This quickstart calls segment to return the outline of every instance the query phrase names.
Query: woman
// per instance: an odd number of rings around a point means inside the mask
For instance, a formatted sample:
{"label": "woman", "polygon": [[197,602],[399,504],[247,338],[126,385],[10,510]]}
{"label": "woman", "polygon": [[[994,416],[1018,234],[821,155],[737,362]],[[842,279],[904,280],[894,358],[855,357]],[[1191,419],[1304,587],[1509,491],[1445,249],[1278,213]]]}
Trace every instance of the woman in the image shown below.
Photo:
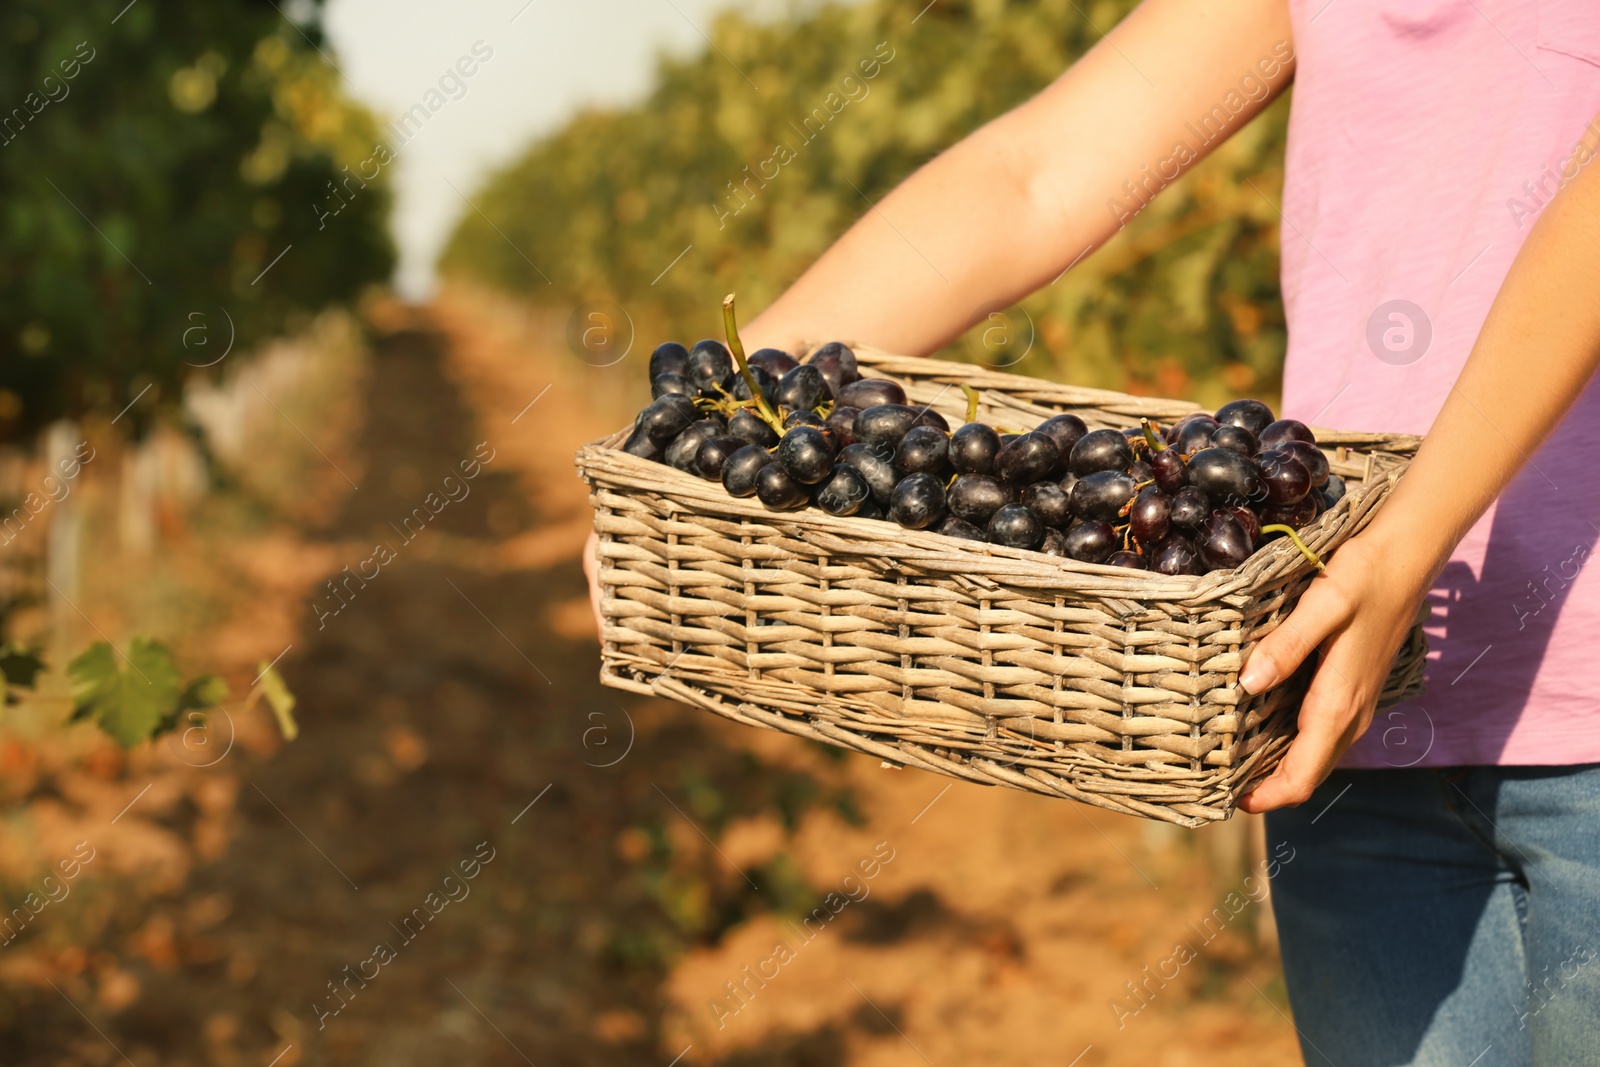
{"label": "woman", "polygon": [[[1286,622],[1259,644],[1240,680],[1253,693],[1275,686],[1315,651],[1320,659],[1287,757],[1243,802],[1295,851],[1274,885],[1286,979],[1308,1063],[1469,1065],[1594,1062],[1600,1036],[1600,734],[1585,656],[1600,648],[1600,582],[1583,565],[1600,532],[1600,390],[1588,386],[1600,356],[1600,171],[1585,165],[1600,151],[1600,3],[1580,0],[1148,0],[1049,88],[929,163],[873,209],[743,333],[750,348],[840,337],[903,353],[929,353],[965,330],[981,308],[1007,304],[1050,281],[1120,224],[1107,202],[1149,172],[1191,165],[1295,81],[1282,220],[1283,288],[1289,328],[1283,415],[1342,428],[1429,434],[1411,469],[1373,524],[1341,549]],[[1379,688],[1420,604],[1436,583],[1445,603],[1428,693],[1369,732]]]}

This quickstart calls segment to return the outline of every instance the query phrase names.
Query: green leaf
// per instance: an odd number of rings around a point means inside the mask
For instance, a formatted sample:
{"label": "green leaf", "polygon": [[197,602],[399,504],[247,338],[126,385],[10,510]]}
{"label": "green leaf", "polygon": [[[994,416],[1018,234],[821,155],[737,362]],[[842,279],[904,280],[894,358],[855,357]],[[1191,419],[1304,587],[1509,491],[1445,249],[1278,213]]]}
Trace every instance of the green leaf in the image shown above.
{"label": "green leaf", "polygon": [[217,675],[207,674],[193,679],[184,690],[179,700],[177,711],[180,713],[188,710],[210,708],[218,705],[229,696],[230,691],[225,681]]}
{"label": "green leaf", "polygon": [[180,677],[169,651],[160,642],[136,636],[130,643],[125,657],[106,642],[97,642],[69,663],[68,674],[73,683],[74,719],[91,718],[126,749],[147,740],[174,708],[179,698]]}
{"label": "green leaf", "polygon": [[282,677],[270,663],[263,661],[260,682],[263,688],[263,694],[274,712],[281,732],[285,740],[292,741],[298,736],[298,727],[292,713],[297,701],[290,691]]}

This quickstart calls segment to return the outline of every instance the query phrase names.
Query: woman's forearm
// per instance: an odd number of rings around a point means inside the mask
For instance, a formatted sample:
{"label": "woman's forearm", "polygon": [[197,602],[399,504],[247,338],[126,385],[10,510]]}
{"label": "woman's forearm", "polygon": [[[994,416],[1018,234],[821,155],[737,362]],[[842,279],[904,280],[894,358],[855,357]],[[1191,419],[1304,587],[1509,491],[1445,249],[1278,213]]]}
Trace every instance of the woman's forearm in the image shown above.
{"label": "woman's forearm", "polygon": [[[1130,181],[1145,199],[1247,122],[1290,82],[1294,65],[1286,0],[1147,0],[1049,88],[933,160],[877,205],[860,198],[861,219],[784,294],[744,329],[746,345],[791,348],[806,340],[842,339],[908,354],[928,354],[958,335],[997,303],[1008,304],[1048,282],[1115,232],[1120,222],[1109,201],[1134,202]],[[1215,135],[1204,144],[1189,127]]]}
{"label": "woman's forearm", "polygon": [[1584,389],[1600,362],[1600,167],[1588,169],[1559,193],[1540,217],[1512,265],[1460,376],[1405,477],[1367,533],[1382,542],[1407,572],[1430,580],[1465,534],[1522,467]]}

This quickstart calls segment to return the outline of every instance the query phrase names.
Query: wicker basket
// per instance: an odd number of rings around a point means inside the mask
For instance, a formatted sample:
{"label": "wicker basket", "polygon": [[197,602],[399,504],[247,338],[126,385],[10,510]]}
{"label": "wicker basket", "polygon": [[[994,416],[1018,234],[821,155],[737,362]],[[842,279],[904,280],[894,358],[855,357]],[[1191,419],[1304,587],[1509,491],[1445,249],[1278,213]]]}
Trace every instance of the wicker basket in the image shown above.
{"label": "wicker basket", "polygon": [[[773,728],[966,780],[1018,788],[1190,826],[1227,818],[1244,792],[1273,768],[1292,736],[1305,675],[1254,698],[1236,685],[1240,667],[1256,640],[1271,631],[1311,581],[1315,570],[1286,539],[1278,539],[1232,571],[1176,577],[1094,565],[811,510],[777,513],[709,482],[621,452],[621,432],[581,448],[576,463],[591,487],[601,566],[604,683],[692,704],[742,723]],[[1125,428],[1144,415],[1164,423],[1196,409],[1192,404],[1066,386],[971,366],[856,349],[864,376],[889,376],[904,384],[911,402],[929,405],[959,424],[966,410],[962,384],[981,390],[980,420],[1004,427],[1029,427],[1062,410],[1078,414],[1092,428]],[[1324,557],[1367,523],[1402,471],[1419,438],[1316,430],[1334,469],[1349,482],[1348,494],[1301,535]],[[1398,658],[1381,698],[1386,706],[1420,693],[1425,644],[1417,627]]]}

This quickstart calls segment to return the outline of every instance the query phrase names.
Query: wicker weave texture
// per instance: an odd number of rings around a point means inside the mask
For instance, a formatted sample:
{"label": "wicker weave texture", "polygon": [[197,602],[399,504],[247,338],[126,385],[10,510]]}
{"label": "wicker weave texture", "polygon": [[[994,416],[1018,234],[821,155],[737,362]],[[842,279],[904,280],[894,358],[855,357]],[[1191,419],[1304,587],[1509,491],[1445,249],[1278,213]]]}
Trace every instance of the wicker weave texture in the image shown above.
{"label": "wicker weave texture", "polygon": [[[1303,677],[1256,698],[1237,687],[1238,673],[1252,645],[1277,625],[1315,575],[1314,568],[1286,541],[1273,542],[1233,571],[1175,577],[1100,566],[807,510],[777,514],[708,482],[620,452],[620,433],[580,449],[577,465],[591,486],[601,563],[604,681],[619,688],[669,697],[745,723],[801,735],[969,781],[1010,786],[1191,826],[1227,817],[1248,788],[1272,769],[1292,736]],[[856,349],[864,374],[894,377],[912,398],[959,423],[965,415],[964,383],[980,390],[979,419],[1004,428],[1029,428],[1058,411],[1072,411],[1094,427],[1126,427],[1143,415],[1164,423],[1196,409],[1190,404],[1071,387],[967,366]],[[1347,495],[1301,535],[1324,557],[1366,524],[1402,472],[1418,438],[1318,430],[1333,469],[1351,483]],[[1417,628],[1398,659],[1383,696],[1385,706],[1419,693],[1425,646]]]}

